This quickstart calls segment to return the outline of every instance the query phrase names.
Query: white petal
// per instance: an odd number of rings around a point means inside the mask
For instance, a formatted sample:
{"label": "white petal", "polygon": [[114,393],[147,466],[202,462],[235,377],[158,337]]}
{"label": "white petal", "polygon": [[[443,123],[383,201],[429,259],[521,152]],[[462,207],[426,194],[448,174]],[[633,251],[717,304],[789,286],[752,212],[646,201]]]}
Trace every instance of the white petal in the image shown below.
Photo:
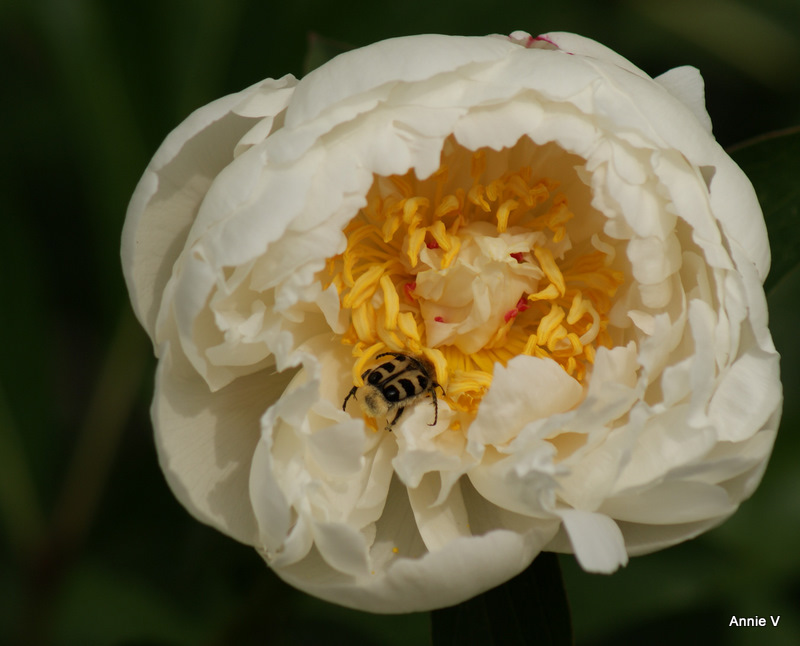
{"label": "white petal", "polygon": [[605,46],[591,39],[575,34],[567,32],[550,32],[540,35],[539,37],[555,45],[561,50],[570,54],[599,60],[613,65],[644,78],[650,78],[645,73],[622,56]]}
{"label": "white petal", "polygon": [[632,239],[628,244],[627,249],[628,256],[632,264],[633,276],[638,282],[649,285],[653,285],[664,281],[680,269],[682,259],[680,244],[675,235],[670,235],[664,241],[654,237]]}
{"label": "white petal", "polygon": [[605,501],[600,510],[611,517],[626,521],[665,525],[696,522],[729,515],[735,510],[737,505],[731,502],[726,491],[721,487],[698,482],[682,481],[667,481],[650,489],[633,494],[613,497]]}
{"label": "white petal", "polygon": [[571,509],[565,509],[556,511],[562,519],[574,553],[582,568],[588,572],[611,573],[621,566],[627,564],[628,558],[622,534],[616,523],[606,515]]}
{"label": "white petal", "polygon": [[551,443],[541,440],[538,444],[527,447],[525,451],[517,451],[507,456],[502,456],[493,451],[489,453],[489,460],[485,457],[481,463],[469,471],[468,475],[472,485],[481,496],[491,503],[516,514],[542,518],[551,517],[550,510],[554,507],[555,492],[558,487],[557,475],[564,470],[554,465],[555,448]]}
{"label": "white petal", "polygon": [[518,574],[527,567],[541,548],[542,541],[536,537],[523,536],[511,531],[497,530],[479,537],[455,539],[447,548],[428,553],[417,559],[401,558],[385,569],[357,580],[333,576],[317,563],[298,564],[304,566],[275,570],[278,575],[293,586],[326,600],[342,605],[372,612],[395,614],[429,610],[457,604],[500,584]]}
{"label": "white petal", "polygon": [[190,369],[178,350],[167,344],[159,364],[152,412],[160,463],[169,484],[177,498],[198,519],[243,542],[256,544],[257,531],[249,496],[249,479],[251,462],[260,437],[259,420],[264,410],[285,386],[288,375],[263,372],[240,379],[216,393],[211,393],[203,380]]}
{"label": "white petal", "polygon": [[778,415],[774,412],[772,417],[764,428],[747,440],[735,443],[721,442],[708,451],[702,461],[686,461],[682,467],[675,469],[671,475],[675,479],[683,479],[710,484],[717,484],[727,490],[732,501],[743,501],[752,493],[752,489],[746,491],[730,485],[732,482],[747,474],[754,475],[753,469],[765,466],[774,442]]}
{"label": "white petal", "polygon": [[418,487],[426,473],[439,472],[445,480],[441,482],[443,496],[447,496],[447,491],[454,482],[474,462],[465,454],[463,432],[449,430],[448,425],[455,415],[440,403],[438,424],[430,426],[432,413],[428,406],[422,405],[415,406],[410,413],[405,413],[399,427],[394,429],[399,452],[392,462],[394,470],[405,485],[412,489]]}
{"label": "white petal", "polygon": [[[417,82],[471,63],[497,60],[516,48],[514,44],[497,39],[422,35],[386,40],[342,54],[308,74],[300,83],[286,117],[286,126],[291,128],[298,124],[315,118],[331,106],[373,89],[396,81]],[[353,75],[353,69],[360,71]]]}
{"label": "white petal", "polygon": [[[777,428],[780,417],[780,412],[776,412],[768,423],[768,429],[763,430],[746,444],[752,445],[752,450],[749,446],[748,454],[732,465],[730,460],[725,466],[727,471],[739,471],[738,475],[719,484],[728,492],[730,499],[739,502],[746,500],[751,496],[761,481],[767,468],[769,456],[773,448],[777,432]],[[750,468],[744,470],[743,465],[750,462]],[[717,467],[722,465],[716,464]]]}
{"label": "white petal", "polygon": [[313,530],[315,545],[326,562],[341,572],[353,576],[363,576],[368,574],[368,557],[366,541],[363,534],[345,523],[330,523],[318,522],[313,524]]}
{"label": "white petal", "polygon": [[651,553],[677,544],[696,537],[723,522],[727,517],[714,517],[696,522],[668,525],[651,525],[618,521],[617,524],[622,532],[629,556],[637,556]]}
{"label": "white petal", "polygon": [[714,145],[712,159],[707,162],[717,170],[711,182],[711,206],[722,224],[726,234],[735,241],[754,265],[762,283],[766,279],[770,265],[770,252],[765,222],[762,217],[757,216],[761,211],[755,192],[748,178],[733,161],[719,146]]}
{"label": "white petal", "polygon": [[712,123],[705,106],[705,85],[699,70],[690,66],[682,66],[667,71],[654,79],[690,109],[701,124],[710,134],[712,130]]}
{"label": "white petal", "polygon": [[633,390],[637,383],[637,371],[639,367],[637,347],[632,341],[625,346],[619,346],[610,349],[602,346],[598,348],[587,393],[587,400],[595,400],[603,405],[613,404],[615,408],[622,406],[613,416],[617,417],[621,416],[633,402],[633,398],[636,394]]}
{"label": "white petal", "polygon": [[327,427],[317,431],[310,437],[308,443],[309,455],[324,472],[334,477],[343,477],[352,476],[363,467],[364,462],[362,454],[365,448],[365,441],[363,425],[351,419],[351,421]]}
{"label": "white petal", "polygon": [[471,536],[467,513],[459,485],[453,487],[445,500],[437,502],[440,486],[437,475],[430,474],[422,480],[418,487],[408,490],[410,503],[412,507],[419,531],[427,548],[431,552],[440,549],[445,549],[449,543],[457,538]]}
{"label": "white petal", "polygon": [[525,424],[568,410],[579,402],[583,394],[583,390],[579,383],[571,377],[554,361],[524,356],[518,356],[509,361],[505,368],[496,364],[491,387],[481,403],[477,416],[468,432],[468,440],[471,445],[502,444],[517,436]]}
{"label": "white petal", "polygon": [[485,146],[490,146],[494,149],[509,148],[516,144],[522,133],[535,132],[544,115],[542,105],[532,97],[519,97],[516,101],[473,108],[456,122],[453,133],[459,144],[473,151]]}
{"label": "white petal", "polygon": [[[632,449],[630,459],[615,484],[615,493],[644,486],[660,479],[674,469],[702,460],[714,446],[718,439],[715,430],[709,427],[697,428],[690,425],[687,420],[688,406],[684,404],[667,408],[663,413],[652,416],[645,422]],[[688,376],[681,375],[684,384],[689,387]]]}
{"label": "white petal", "polygon": [[738,442],[749,437],[761,428],[770,416],[780,408],[783,399],[779,373],[779,357],[775,354],[770,355],[757,348],[753,348],[742,356],[728,369],[710,401],[708,413],[717,426],[721,440]]}
{"label": "white petal", "polygon": [[587,511],[594,511],[600,508],[612,490],[630,454],[636,435],[640,428],[640,415],[635,415],[638,411],[634,409],[629,423],[611,432],[605,431],[596,432],[587,438],[587,443],[578,449],[564,461],[564,467],[567,473],[557,478],[558,497],[572,507]]}
{"label": "white petal", "polygon": [[133,195],[127,211],[122,237],[122,265],[136,315],[152,338],[162,294],[201,203],[212,181],[233,158],[234,145],[257,120],[277,114],[286,102],[268,106],[276,112],[242,116],[236,110],[257,95],[269,95],[273,88],[290,88],[295,81],[291,76],[277,81],[267,80],[238,93],[217,100],[195,111],[166,138],[150,162]]}
{"label": "white petal", "polygon": [[290,505],[280,488],[276,475],[272,452],[273,443],[271,434],[263,432],[261,438],[255,449],[252,461],[249,492],[254,515],[257,521],[259,532],[259,545],[273,551],[278,551],[284,547],[284,542],[291,527],[292,518]]}

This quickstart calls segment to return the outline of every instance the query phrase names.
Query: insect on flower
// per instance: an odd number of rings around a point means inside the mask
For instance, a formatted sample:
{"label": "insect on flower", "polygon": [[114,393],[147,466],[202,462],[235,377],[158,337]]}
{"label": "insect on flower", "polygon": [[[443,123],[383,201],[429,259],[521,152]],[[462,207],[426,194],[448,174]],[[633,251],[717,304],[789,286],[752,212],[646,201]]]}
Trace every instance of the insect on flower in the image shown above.
{"label": "insect on flower", "polygon": [[[435,371],[429,361],[422,357],[416,357],[403,353],[387,352],[376,355],[376,359],[388,356],[393,357],[376,367],[366,370],[362,375],[364,386],[353,386],[343,402],[342,410],[346,410],[347,401],[352,397],[358,400],[363,411],[371,417],[388,416],[391,412],[397,410],[391,422],[387,421],[386,430],[390,431],[407,407],[419,401],[427,395],[431,396],[435,411],[434,420],[429,426],[435,426],[438,420],[438,403],[436,389],[440,388],[444,395],[444,388],[434,379]],[[359,400],[357,396],[359,392],[364,396]]]}

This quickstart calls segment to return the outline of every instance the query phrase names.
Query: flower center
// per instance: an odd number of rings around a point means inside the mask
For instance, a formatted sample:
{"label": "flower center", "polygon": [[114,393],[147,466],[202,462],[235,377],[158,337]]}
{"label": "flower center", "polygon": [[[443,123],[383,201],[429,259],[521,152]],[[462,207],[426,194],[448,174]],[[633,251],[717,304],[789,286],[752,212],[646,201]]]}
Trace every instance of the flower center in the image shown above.
{"label": "flower center", "polygon": [[351,312],[351,323],[341,342],[353,346],[353,384],[363,386],[361,375],[376,355],[386,351],[425,356],[432,363],[450,408],[474,414],[492,379],[493,367],[521,354],[553,359],[580,382],[588,376],[597,345],[612,345],[606,326],[613,298],[625,275],[611,268],[616,249],[597,231],[574,246],[570,236],[570,223],[575,217],[556,180],[535,175],[530,165],[510,166],[511,153],[505,150],[505,164],[498,164],[498,152],[484,149],[472,152],[448,139],[439,169],[426,179],[418,179],[413,170],[402,176],[375,176],[366,204],[345,228],[346,251],[328,259],[325,282],[334,284],[339,293],[341,307]]}

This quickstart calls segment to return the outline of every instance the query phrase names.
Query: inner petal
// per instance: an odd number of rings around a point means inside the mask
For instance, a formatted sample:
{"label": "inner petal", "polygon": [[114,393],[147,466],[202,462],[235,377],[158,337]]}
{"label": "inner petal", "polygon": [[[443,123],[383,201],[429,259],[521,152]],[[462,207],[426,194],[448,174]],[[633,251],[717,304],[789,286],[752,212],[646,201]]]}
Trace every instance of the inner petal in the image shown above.
{"label": "inner petal", "polygon": [[[375,176],[366,204],[345,228],[347,247],[343,253],[329,258],[321,278],[325,287],[333,283],[351,322],[340,341],[352,347],[354,386],[363,386],[362,374],[375,356],[386,351],[423,356],[432,364],[449,408],[474,415],[492,380],[493,367],[521,354],[552,359],[579,382],[589,375],[597,346],[615,346],[623,337],[610,329],[608,314],[625,275],[620,264],[627,261],[622,242],[603,233],[605,217],[590,206],[591,190],[581,178],[586,161],[551,143],[540,147],[524,137],[512,149],[469,151],[450,138],[443,147],[440,167],[429,177],[420,179],[412,169],[403,176]],[[537,158],[547,157],[549,176],[536,176],[532,169]]]}

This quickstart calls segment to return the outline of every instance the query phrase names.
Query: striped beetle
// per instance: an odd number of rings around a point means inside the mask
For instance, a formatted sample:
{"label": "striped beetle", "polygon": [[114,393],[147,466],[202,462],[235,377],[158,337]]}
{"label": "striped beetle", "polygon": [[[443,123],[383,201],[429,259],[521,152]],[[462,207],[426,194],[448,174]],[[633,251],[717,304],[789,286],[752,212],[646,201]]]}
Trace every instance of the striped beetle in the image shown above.
{"label": "striped beetle", "polygon": [[[435,379],[435,368],[425,357],[417,357],[402,353],[386,352],[376,355],[375,360],[388,356],[392,358],[374,368],[366,370],[362,375],[365,384],[360,387],[354,385],[344,400],[342,410],[346,410],[347,401],[352,397],[358,401],[363,411],[371,417],[388,416],[391,412],[397,410],[391,422],[387,422],[386,430],[390,431],[407,407],[421,400],[427,395],[431,396],[435,412],[434,421],[429,426],[435,426],[438,420],[438,401],[436,391],[439,387],[445,395],[444,389]],[[357,394],[364,395],[360,401]]]}

